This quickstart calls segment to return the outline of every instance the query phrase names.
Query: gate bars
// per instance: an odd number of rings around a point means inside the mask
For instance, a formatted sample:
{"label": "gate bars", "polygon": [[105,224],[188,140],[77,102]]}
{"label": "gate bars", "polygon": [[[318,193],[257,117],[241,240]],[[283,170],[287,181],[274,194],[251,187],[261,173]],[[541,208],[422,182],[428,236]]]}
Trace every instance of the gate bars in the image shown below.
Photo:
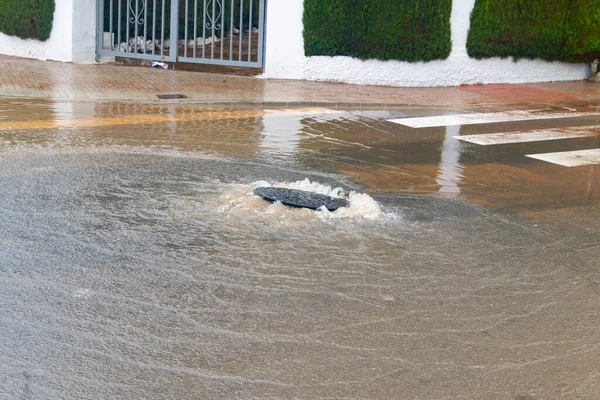
{"label": "gate bars", "polygon": [[[98,42],[97,51],[100,56],[111,56],[153,60],[176,61],[177,52],[172,50],[171,43],[177,43],[178,1],[160,0],[98,0]],[[152,6],[150,27],[148,23],[148,4],[151,1]],[[168,14],[171,20],[165,19]]]}
{"label": "gate bars", "polygon": [[111,56],[152,60],[174,61],[244,67],[262,68],[264,57],[265,0],[98,0],[98,34],[97,53],[101,56]]}

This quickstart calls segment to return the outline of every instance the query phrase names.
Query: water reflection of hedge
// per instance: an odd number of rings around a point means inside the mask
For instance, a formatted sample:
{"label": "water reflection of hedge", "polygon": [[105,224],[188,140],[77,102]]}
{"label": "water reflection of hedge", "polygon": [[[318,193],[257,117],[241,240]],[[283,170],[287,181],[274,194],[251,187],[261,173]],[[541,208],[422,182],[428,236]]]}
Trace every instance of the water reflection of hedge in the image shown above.
{"label": "water reflection of hedge", "polygon": [[25,39],[37,39],[43,41],[47,40],[50,36],[52,29],[55,6],[54,0],[0,0],[0,31],[8,35],[15,36]]}
{"label": "water reflection of hedge", "polygon": [[476,58],[502,57],[529,58],[538,58],[551,61],[555,60],[573,62],[590,61],[600,56],[600,0],[556,0],[552,1],[540,0],[477,0],[471,16],[471,25],[468,37],[467,48],[470,56]]}
{"label": "water reflection of hedge", "polygon": [[[157,39],[161,37],[163,6],[164,8],[164,19],[165,39],[169,38],[171,22],[171,0],[147,0],[147,7],[145,32],[148,39],[152,39],[154,15],[156,14],[156,25],[154,33]],[[120,27],[122,40],[126,40],[127,14],[127,0],[113,0],[113,22],[112,30],[115,34],[115,41],[119,27],[118,8],[120,1],[121,13]],[[233,0],[234,11],[233,26],[239,30],[240,6],[243,8],[242,17],[243,30],[248,30],[250,17],[250,0],[244,0],[243,4],[238,0]],[[222,2],[225,12],[222,20],[219,16],[217,23],[224,21],[223,31],[225,35],[229,33],[231,25],[231,8],[232,4],[230,0],[225,0]],[[197,0],[196,36],[201,38],[203,24],[208,23],[208,18],[205,22],[203,14],[204,0]],[[187,37],[191,39],[194,35],[194,10],[195,0],[188,0],[187,31]],[[185,0],[179,0],[179,17],[178,38],[184,38],[186,23]],[[252,0],[252,27],[258,27],[260,0]],[[110,0],[104,0],[104,31],[108,32],[110,28]],[[135,25],[130,23],[130,37],[135,37]],[[138,28],[138,35],[144,36],[144,27],[142,23]],[[213,29],[206,29],[205,37],[210,37]],[[138,10],[142,11],[142,0],[138,0]],[[222,32],[220,28],[215,30],[215,35],[220,36]],[[131,0],[132,7],[135,11],[136,0]],[[212,16],[212,5],[208,5],[208,10]],[[215,14],[220,14],[215,2]]]}
{"label": "water reflection of hedge", "polygon": [[448,58],[451,48],[450,18],[453,0],[304,0],[304,36],[305,52],[307,56],[324,55],[330,56],[341,55],[351,56],[363,59],[372,59],[414,61],[425,61]]}

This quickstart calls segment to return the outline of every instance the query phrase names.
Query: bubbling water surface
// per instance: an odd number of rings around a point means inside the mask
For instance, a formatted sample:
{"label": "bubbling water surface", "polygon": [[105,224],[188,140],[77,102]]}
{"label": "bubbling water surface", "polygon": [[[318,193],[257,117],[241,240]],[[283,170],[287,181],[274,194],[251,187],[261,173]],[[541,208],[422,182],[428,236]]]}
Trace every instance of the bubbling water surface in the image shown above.
{"label": "bubbling water surface", "polygon": [[[368,220],[373,221],[380,220],[386,217],[377,201],[367,194],[353,191],[347,193],[340,187],[333,187],[307,179],[291,182],[283,182],[273,183],[266,181],[259,181],[246,185],[232,185],[219,197],[219,212],[239,215],[260,215],[270,218],[274,217],[292,220],[328,220],[347,219]],[[272,187],[302,190],[348,200],[351,206],[340,208],[332,212],[323,207],[317,211],[304,208],[292,208],[279,202],[271,203],[254,194],[253,190],[260,187]]]}

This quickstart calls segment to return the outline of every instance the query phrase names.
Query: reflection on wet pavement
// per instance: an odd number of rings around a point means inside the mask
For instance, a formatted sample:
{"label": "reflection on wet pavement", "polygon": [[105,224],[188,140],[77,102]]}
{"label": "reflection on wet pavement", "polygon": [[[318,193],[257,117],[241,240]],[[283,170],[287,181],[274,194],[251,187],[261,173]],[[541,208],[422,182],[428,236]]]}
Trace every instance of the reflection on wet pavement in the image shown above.
{"label": "reflection on wet pavement", "polygon": [[[525,155],[600,148],[597,136],[484,146],[457,140],[455,136],[599,125],[598,117],[414,129],[387,122],[391,119],[463,113],[459,110],[404,108],[384,110],[281,109],[274,110],[19,101],[0,101],[0,399],[102,398],[106,399],[337,398],[510,399],[597,398],[600,381],[600,272],[597,259],[600,229],[600,166],[594,164],[569,168],[533,159]],[[270,206],[250,192],[256,182],[304,182],[305,178],[328,187],[368,194],[380,203],[382,214],[370,219],[359,213],[342,218],[318,218],[313,211]],[[574,108],[574,113],[591,107],[587,103]]]}

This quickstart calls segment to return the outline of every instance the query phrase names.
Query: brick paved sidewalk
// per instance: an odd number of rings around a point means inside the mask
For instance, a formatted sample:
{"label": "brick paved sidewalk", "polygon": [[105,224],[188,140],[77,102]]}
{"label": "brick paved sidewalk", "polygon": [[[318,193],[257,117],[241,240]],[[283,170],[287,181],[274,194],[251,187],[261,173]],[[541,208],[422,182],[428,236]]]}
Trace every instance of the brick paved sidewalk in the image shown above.
{"label": "brick paved sidewalk", "polygon": [[[260,78],[155,69],[109,64],[85,65],[17,59],[0,55],[0,97],[8,97],[84,101],[99,101],[165,103],[200,103],[226,105],[283,106],[325,104],[364,106],[428,105],[461,108],[496,106],[519,103],[554,104],[571,101],[600,99],[600,85],[585,81],[518,85],[487,85],[440,88],[399,88],[285,80],[269,80]],[[159,100],[157,94],[184,94],[188,99],[178,100]]]}

